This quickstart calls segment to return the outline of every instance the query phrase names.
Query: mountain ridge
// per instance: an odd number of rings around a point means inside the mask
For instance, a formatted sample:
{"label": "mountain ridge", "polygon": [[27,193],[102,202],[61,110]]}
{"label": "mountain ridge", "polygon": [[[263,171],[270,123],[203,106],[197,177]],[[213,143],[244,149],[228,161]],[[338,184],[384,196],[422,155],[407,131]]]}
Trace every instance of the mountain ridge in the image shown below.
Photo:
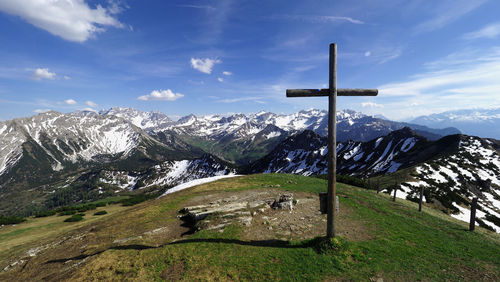
{"label": "mountain ridge", "polygon": [[410,121],[413,123],[420,124],[426,126],[432,125],[440,127],[446,127],[451,126],[459,129],[466,134],[470,135],[500,139],[500,108],[483,109],[479,108],[480,109],[467,109],[450,111],[424,116],[420,116]]}

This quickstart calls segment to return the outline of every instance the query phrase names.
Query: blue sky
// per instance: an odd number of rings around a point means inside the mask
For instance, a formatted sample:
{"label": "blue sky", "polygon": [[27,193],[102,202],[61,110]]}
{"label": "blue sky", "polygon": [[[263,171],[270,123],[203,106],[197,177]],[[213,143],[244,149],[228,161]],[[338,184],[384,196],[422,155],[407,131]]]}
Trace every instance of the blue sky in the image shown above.
{"label": "blue sky", "polygon": [[212,1],[162,0],[134,1],[106,0],[0,0],[0,120],[32,115],[49,109],[64,112],[86,109],[100,110],[116,106],[131,107],[146,111],[157,110],[176,117],[192,113],[198,114],[269,111],[280,113],[289,113],[308,108],[327,109],[327,98],[285,98],[285,88],[327,88],[328,78],[328,47],[331,42],[338,42],[338,88],[379,88],[379,97],[339,97],[338,108],[347,108],[370,114],[380,114],[395,120],[403,120],[422,115],[457,109],[500,107],[500,1],[493,0],[331,1],[246,1],[228,0]]}

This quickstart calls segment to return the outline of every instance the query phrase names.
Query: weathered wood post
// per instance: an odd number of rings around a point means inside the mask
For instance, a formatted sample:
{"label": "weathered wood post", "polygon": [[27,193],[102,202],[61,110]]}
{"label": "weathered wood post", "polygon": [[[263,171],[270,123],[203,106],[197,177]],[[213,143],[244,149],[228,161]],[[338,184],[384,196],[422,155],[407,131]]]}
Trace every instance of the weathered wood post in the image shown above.
{"label": "weathered wood post", "polygon": [[331,43],[329,51],[330,58],[329,65],[329,89],[286,89],[286,97],[317,97],[328,96],[329,100],[328,109],[328,167],[328,184],[327,207],[327,237],[331,238],[335,236],[335,216],[336,206],[335,202],[336,196],[336,169],[337,163],[336,140],[336,106],[337,96],[377,96],[379,90],[375,89],[337,89],[337,44]]}
{"label": "weathered wood post", "polygon": [[328,127],[328,171],[329,172],[328,181],[327,224],[327,237],[331,238],[335,236],[335,210],[336,188],[336,171],[337,163],[336,140],[336,112],[337,90],[337,44],[330,44],[329,53],[330,58],[329,65],[329,104]]}
{"label": "weathered wood post", "polygon": [[478,198],[476,197],[475,196],[472,200],[471,205],[470,222],[469,229],[470,231],[474,231],[475,230],[475,226],[476,210]]}
{"label": "weathered wood post", "polygon": [[396,200],[396,196],[397,192],[398,182],[396,178],[394,186],[394,192],[393,199],[394,203]]}
{"label": "weathered wood post", "polygon": [[424,186],[422,185],[420,185],[420,189],[421,187],[420,192],[419,207],[419,212],[423,211],[422,210],[422,204],[423,198]]}

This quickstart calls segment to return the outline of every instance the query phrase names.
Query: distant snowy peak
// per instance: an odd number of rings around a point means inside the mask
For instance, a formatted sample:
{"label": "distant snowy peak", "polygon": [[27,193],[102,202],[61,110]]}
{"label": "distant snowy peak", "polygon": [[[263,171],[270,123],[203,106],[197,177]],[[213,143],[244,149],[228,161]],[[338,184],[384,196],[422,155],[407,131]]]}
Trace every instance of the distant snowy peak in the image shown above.
{"label": "distant snowy peak", "polygon": [[415,122],[419,121],[434,122],[452,121],[471,122],[480,122],[490,120],[500,119],[500,108],[495,109],[474,109],[464,110],[450,111],[426,116],[422,116],[418,117],[413,120]]}
{"label": "distant snowy peak", "polygon": [[425,116],[416,117],[412,122],[413,123],[429,126],[438,127],[456,127],[466,134],[478,136],[485,138],[491,138],[500,139],[500,108],[494,109],[475,109],[451,111]]}
{"label": "distant snowy peak", "polygon": [[[73,163],[95,161],[102,156],[116,156],[122,158],[129,156],[139,145],[142,140],[150,144],[155,143],[159,146],[164,146],[122,118],[112,115],[102,115],[92,112],[77,112],[64,114],[52,111],[27,118],[16,119],[0,123],[0,176],[11,168],[23,157],[26,151],[30,158],[42,158],[48,162],[54,171],[64,169],[66,163]],[[30,150],[26,150],[25,144],[30,143]]]}
{"label": "distant snowy peak", "polygon": [[[318,131],[325,132],[327,128],[327,112],[318,110],[302,111],[288,115],[276,114],[269,112],[262,111],[255,114],[243,115],[245,114],[236,114],[229,116],[213,115],[199,116],[191,115],[184,117],[164,129],[172,130],[181,134],[190,134],[207,137],[220,137],[221,135],[248,136],[253,136],[268,125],[272,125],[288,132],[295,132],[307,129]],[[339,122],[345,121],[351,124],[357,119],[364,117],[365,115],[352,111],[346,110],[337,112],[337,117]]]}
{"label": "distant snowy peak", "polygon": [[141,111],[131,108],[125,108],[115,107],[108,110],[104,110],[99,112],[100,115],[115,116],[120,117],[130,122],[136,126],[142,129],[149,130],[156,130],[161,129],[173,123],[173,121],[166,115],[162,113],[154,111],[152,112],[145,112]]}

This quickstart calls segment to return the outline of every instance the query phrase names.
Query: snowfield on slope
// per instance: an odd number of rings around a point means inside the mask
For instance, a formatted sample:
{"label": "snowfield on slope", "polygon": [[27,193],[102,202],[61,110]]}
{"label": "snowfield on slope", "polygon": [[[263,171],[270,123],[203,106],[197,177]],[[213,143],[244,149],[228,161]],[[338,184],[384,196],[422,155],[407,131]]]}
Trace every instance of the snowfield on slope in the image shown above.
{"label": "snowfield on slope", "polygon": [[179,191],[192,187],[203,184],[216,181],[221,179],[241,176],[242,175],[230,174],[228,175],[224,175],[205,178],[198,179],[187,182],[176,186],[169,189],[163,194],[160,197]]}

